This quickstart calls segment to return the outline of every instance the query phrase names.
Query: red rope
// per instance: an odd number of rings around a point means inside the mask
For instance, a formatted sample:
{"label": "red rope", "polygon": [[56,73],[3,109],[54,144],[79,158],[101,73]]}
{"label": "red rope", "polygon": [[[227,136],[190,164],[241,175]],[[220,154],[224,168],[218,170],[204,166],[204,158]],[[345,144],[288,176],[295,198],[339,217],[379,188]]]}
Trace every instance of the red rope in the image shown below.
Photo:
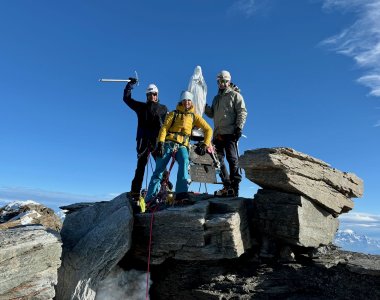
{"label": "red rope", "polygon": [[[151,250],[152,240],[152,232],[153,228],[154,214],[158,208],[159,206],[160,205],[156,205],[152,211],[151,213],[152,213],[150,225],[149,243],[148,246],[148,259],[147,266],[146,285],[146,300],[150,299],[149,298],[149,287],[150,267]],[[173,151],[172,154],[172,159],[171,164],[169,168],[168,175],[166,179],[166,181],[170,181],[169,180],[170,173],[175,161],[175,155],[177,151]]]}
{"label": "red rope", "polygon": [[177,152],[177,150],[173,150],[171,157],[172,159],[171,158],[171,163],[167,174],[165,180],[161,183],[167,185],[168,183],[170,178],[170,174],[175,162],[175,156]]}
{"label": "red rope", "polygon": [[151,250],[152,238],[152,231],[153,227],[154,213],[158,207],[157,205],[153,210],[152,213],[150,225],[149,246],[148,244],[148,259],[147,266],[146,285],[146,300],[150,299],[149,298],[149,283],[150,265]]}

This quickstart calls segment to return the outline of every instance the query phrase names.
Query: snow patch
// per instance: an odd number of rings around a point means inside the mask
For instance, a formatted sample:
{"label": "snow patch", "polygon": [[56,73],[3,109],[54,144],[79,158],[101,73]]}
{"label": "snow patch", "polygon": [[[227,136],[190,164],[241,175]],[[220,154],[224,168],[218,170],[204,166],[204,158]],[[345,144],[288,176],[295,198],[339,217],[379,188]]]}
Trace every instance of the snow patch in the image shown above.
{"label": "snow patch", "polygon": [[41,217],[41,214],[34,210],[30,210],[32,211],[23,212],[9,220],[10,221],[15,221],[20,220],[21,225],[25,225],[32,224],[32,221],[36,218]]}
{"label": "snow patch", "polygon": [[350,229],[343,230],[338,230],[337,234],[336,234],[334,243],[340,247],[344,250],[362,253],[380,255],[380,241],[370,238],[365,235],[361,235],[357,233]]}
{"label": "snow patch", "polygon": [[25,201],[15,201],[7,204],[3,209],[6,211],[15,211],[20,209],[21,207],[32,204],[36,205],[40,205],[40,204],[32,200],[27,200]]}
{"label": "snow patch", "polygon": [[60,211],[56,211],[55,213],[61,220],[63,222],[66,216],[66,212],[67,214],[68,210],[58,210]]}

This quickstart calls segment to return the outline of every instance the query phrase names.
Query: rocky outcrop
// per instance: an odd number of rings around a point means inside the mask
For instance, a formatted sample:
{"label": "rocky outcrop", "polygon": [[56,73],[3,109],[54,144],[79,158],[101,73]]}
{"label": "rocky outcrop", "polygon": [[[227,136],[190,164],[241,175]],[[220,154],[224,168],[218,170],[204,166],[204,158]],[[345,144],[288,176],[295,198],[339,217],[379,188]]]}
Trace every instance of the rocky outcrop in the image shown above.
{"label": "rocky outcrop", "polygon": [[[248,179],[262,187],[254,197],[255,213],[254,221],[261,237],[262,255],[272,255],[277,251],[283,252],[288,257],[294,256],[290,247],[299,246],[306,248],[314,248],[332,243],[338,226],[337,216],[352,209],[354,204],[351,197],[360,197],[363,192],[363,181],[352,173],[341,172],[322,161],[289,148],[263,148],[259,149],[246,151],[239,159],[239,165],[243,168]],[[279,246],[284,248],[279,250]]]}
{"label": "rocky outcrop", "polygon": [[248,212],[247,206],[251,200],[242,198],[235,198],[219,199],[208,196],[209,199],[204,199],[198,198],[196,204],[188,206],[170,207],[166,209],[155,213],[152,232],[150,232],[150,227],[152,214],[139,214],[135,216],[135,222],[133,236],[134,246],[131,250],[137,259],[146,260],[148,256],[147,251],[151,233],[152,237],[151,252],[151,264],[159,264],[169,258],[173,258],[181,260],[213,260],[237,258],[245,252],[251,247],[251,235],[249,227]]}
{"label": "rocky outcrop", "polygon": [[21,227],[0,230],[0,299],[53,299],[55,293],[54,286],[57,282],[57,270],[60,265],[61,247],[61,242],[58,232],[47,229],[42,226],[35,225],[31,226],[19,226]]}
{"label": "rocky outcrop", "polygon": [[[380,258],[343,252],[330,246],[338,225],[337,216],[353,207],[352,197],[360,197],[363,192],[363,184],[357,176],[334,169],[324,162],[289,148],[247,150],[240,160],[248,178],[262,187],[252,199],[240,198],[216,198],[210,195],[192,195],[193,205],[163,206],[153,213],[133,214],[130,201],[125,193],[110,201],[91,203],[81,203],[63,207],[67,212],[61,233],[63,245],[62,264],[59,270],[56,291],[56,299],[94,299],[100,285],[99,299],[108,292],[109,283],[115,275],[118,265],[128,270],[134,268],[145,272],[149,256],[153,284],[150,291],[151,299],[338,299],[380,297]],[[51,299],[54,295],[52,288],[57,279],[48,267],[57,268],[55,248],[60,239],[42,227],[22,226],[0,231],[0,292],[0,299],[16,298]],[[28,219],[20,213],[0,213],[0,221],[15,225],[25,224]],[[45,254],[47,247],[53,253]]]}
{"label": "rocky outcrop", "polygon": [[323,247],[317,257],[312,259],[302,255],[296,257],[297,261],[292,263],[279,263],[275,260],[264,260],[253,255],[245,255],[233,260],[215,261],[186,261],[170,260],[159,266],[152,268],[151,276],[153,283],[150,291],[151,299],[162,300],[183,299],[187,300],[250,299],[313,299],[317,300],[332,299],[380,299],[380,257],[342,251],[329,247]]}
{"label": "rocky outcrop", "polygon": [[331,167],[327,163],[289,148],[262,148],[260,149],[246,151],[239,159],[239,164],[245,171],[246,177],[253,182],[266,189],[270,189],[303,195],[332,214],[337,215],[344,212],[347,212],[353,208],[354,204],[350,197],[361,197],[363,193],[363,181],[355,175],[351,173],[342,172]]}
{"label": "rocky outcrop", "polygon": [[271,190],[261,189],[255,196],[255,216],[254,220],[260,232],[260,236],[267,238],[273,238],[286,244],[307,247],[312,247],[316,248],[322,245],[329,245],[333,240],[339,224],[337,219],[327,212],[305,197],[300,195],[280,192]]}
{"label": "rocky outcrop", "polygon": [[111,201],[83,204],[81,205],[79,210],[75,210],[72,206],[61,207],[69,212],[66,216],[61,233],[63,244],[62,264],[58,273],[58,282],[56,290],[58,299],[90,300],[95,298],[97,285],[121,259],[129,250],[131,243],[131,237],[133,225],[133,218],[132,209],[124,193]]}
{"label": "rocky outcrop", "polygon": [[44,226],[53,230],[58,231],[62,228],[62,222],[60,218],[55,214],[53,210],[45,206],[40,204],[33,201],[25,201],[23,202],[13,202],[1,208],[0,209],[0,230],[3,229],[10,228],[21,225],[34,224],[40,224]]}

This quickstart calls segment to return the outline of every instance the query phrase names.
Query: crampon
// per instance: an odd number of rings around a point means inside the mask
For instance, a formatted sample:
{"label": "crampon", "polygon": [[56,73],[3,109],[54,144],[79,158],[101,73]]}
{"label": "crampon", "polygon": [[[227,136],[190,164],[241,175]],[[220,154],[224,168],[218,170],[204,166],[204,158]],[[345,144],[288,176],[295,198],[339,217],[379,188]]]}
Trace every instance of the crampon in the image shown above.
{"label": "crampon", "polygon": [[230,187],[225,187],[227,186],[223,187],[223,189],[219,190],[214,192],[214,196],[223,197],[234,197],[235,195],[234,189]]}

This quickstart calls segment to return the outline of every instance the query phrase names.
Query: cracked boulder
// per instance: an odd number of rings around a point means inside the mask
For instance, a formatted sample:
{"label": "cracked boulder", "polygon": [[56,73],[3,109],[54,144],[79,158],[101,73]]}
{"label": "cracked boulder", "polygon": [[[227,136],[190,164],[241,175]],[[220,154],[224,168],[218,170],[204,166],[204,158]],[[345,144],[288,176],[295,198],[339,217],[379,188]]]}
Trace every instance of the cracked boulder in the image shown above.
{"label": "cracked boulder", "polygon": [[[207,200],[198,201],[193,205],[178,207],[171,207],[161,211],[154,213],[154,217],[150,213],[136,214],[133,235],[134,244],[131,250],[133,255],[141,260],[146,261],[148,256],[147,250],[149,244],[150,236],[152,237],[151,246],[151,264],[159,264],[163,262],[168,258],[173,258],[179,260],[212,260],[236,258],[242,255],[245,251],[251,247],[251,241],[247,213],[247,202],[253,200],[241,198],[229,198],[221,199],[214,198]],[[152,232],[150,230],[150,225],[153,217],[153,221]]]}
{"label": "cracked boulder", "polygon": [[332,243],[339,224],[338,219],[315,204],[304,196],[300,195],[280,192],[264,189],[260,189],[254,198],[255,208],[255,221],[260,232],[260,236],[272,239],[287,244],[304,247],[312,247],[314,248]]}
{"label": "cracked boulder", "polygon": [[290,148],[261,148],[259,149],[246,151],[239,159],[239,166],[244,169],[247,178],[258,185],[263,188],[277,190],[290,193],[294,193],[302,195],[310,199],[315,203],[334,215],[338,215],[349,211],[353,208],[354,204],[351,198],[357,197],[361,197],[363,193],[363,181],[353,173],[342,172],[332,167],[328,164],[311,156],[296,151]]}

